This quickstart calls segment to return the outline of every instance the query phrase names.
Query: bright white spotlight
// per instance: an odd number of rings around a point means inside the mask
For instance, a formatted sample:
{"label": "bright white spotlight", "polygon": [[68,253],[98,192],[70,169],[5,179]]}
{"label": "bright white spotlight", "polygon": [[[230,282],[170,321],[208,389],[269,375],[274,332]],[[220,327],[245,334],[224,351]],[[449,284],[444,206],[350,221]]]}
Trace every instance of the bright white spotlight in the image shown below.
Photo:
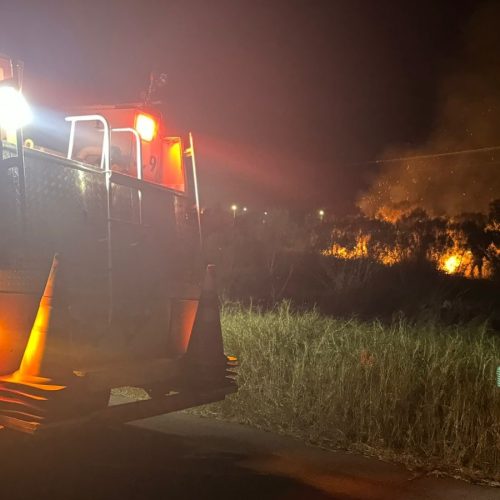
{"label": "bright white spotlight", "polygon": [[32,113],[28,104],[21,92],[12,87],[6,86],[0,86],[0,126],[5,129],[10,130],[16,130],[28,124],[32,119]]}

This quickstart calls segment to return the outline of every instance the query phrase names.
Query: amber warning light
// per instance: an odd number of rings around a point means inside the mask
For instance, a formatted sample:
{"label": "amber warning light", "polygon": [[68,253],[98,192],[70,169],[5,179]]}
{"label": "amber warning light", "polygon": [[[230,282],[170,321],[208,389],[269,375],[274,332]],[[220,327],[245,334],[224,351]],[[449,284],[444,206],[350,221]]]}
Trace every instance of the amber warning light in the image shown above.
{"label": "amber warning light", "polygon": [[149,142],[155,138],[157,130],[157,123],[152,116],[140,113],[136,117],[135,124],[135,128],[139,134],[142,140]]}

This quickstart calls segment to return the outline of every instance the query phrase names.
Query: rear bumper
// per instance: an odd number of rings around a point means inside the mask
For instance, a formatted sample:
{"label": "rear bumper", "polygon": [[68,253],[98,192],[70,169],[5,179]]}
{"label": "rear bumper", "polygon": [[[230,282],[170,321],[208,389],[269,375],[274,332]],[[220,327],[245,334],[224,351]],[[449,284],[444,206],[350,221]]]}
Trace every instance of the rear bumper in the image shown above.
{"label": "rear bumper", "polygon": [[[227,359],[225,364],[216,366],[209,370],[189,363],[184,357],[176,359],[162,358],[134,363],[109,365],[98,368],[76,371],[73,380],[68,382],[66,387],[53,393],[20,384],[0,384],[0,426],[29,434],[45,434],[58,429],[66,429],[84,424],[95,425],[104,425],[131,421],[168,413],[221,400],[229,394],[236,392],[237,386],[233,378],[235,374],[230,370],[236,365],[233,360]],[[81,401],[90,396],[106,394],[113,388],[129,386],[155,390],[151,399],[108,405],[104,404],[93,410],[82,410]],[[2,398],[2,390],[6,393],[15,391],[19,406],[14,405],[13,399],[6,405],[7,398]]]}
{"label": "rear bumper", "polygon": [[74,428],[83,425],[108,425],[132,421],[169,413],[222,400],[228,395],[237,391],[236,383],[229,381],[225,385],[215,388],[195,391],[195,390],[169,394],[159,398],[116,404],[85,416],[44,425],[37,429],[36,434],[49,434],[54,431]]}

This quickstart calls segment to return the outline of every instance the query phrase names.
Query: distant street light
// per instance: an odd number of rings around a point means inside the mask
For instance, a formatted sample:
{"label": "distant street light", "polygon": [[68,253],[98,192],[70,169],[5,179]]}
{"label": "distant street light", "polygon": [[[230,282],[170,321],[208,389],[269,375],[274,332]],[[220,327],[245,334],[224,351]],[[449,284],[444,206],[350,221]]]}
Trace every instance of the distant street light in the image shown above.
{"label": "distant street light", "polygon": [[247,207],[243,207],[243,212],[247,212]]}
{"label": "distant street light", "polygon": [[322,209],[321,208],[318,212],[319,217],[322,222],[325,215],[325,211]]}
{"label": "distant street light", "polygon": [[231,209],[233,213],[233,218],[237,217],[236,216],[236,213],[238,209],[237,205],[235,204],[234,203],[231,207]]}

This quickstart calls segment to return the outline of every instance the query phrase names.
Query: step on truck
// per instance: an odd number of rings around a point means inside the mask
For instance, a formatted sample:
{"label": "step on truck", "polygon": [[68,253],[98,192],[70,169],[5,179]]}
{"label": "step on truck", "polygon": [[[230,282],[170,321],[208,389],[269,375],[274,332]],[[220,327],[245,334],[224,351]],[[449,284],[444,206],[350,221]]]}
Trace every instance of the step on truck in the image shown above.
{"label": "step on truck", "polygon": [[[0,56],[0,427],[34,434],[85,422],[126,422],[219,400],[236,390],[233,374],[234,359],[224,355],[213,265],[204,266],[201,251],[201,230],[193,140],[190,134],[187,149],[179,138],[171,135],[160,112],[146,101],[140,104],[86,107],[66,118],[69,133],[67,153],[61,154],[34,146],[33,140],[23,138],[23,126],[29,121],[31,110],[21,91],[22,63]],[[123,404],[110,404],[110,390],[121,387],[142,388],[146,398]]]}

